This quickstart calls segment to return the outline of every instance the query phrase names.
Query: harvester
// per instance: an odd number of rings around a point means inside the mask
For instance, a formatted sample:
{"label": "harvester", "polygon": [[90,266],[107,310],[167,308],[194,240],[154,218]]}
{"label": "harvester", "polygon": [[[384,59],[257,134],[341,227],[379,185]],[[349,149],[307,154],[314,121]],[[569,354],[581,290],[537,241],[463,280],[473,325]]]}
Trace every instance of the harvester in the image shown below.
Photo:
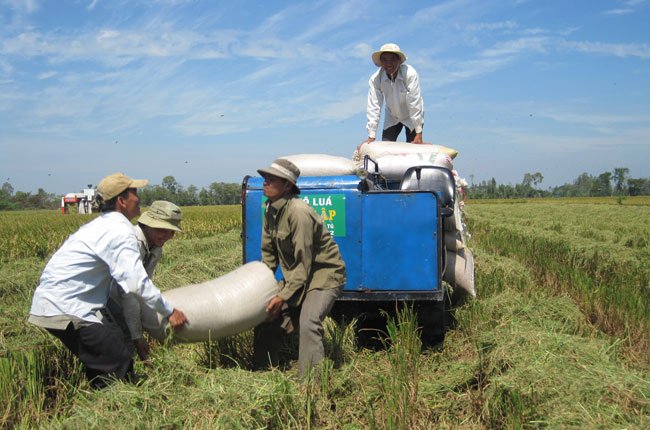
{"label": "harvester", "polygon": [[[374,325],[374,320],[390,314],[404,304],[412,305],[418,314],[424,338],[440,339],[448,325],[446,317],[452,295],[474,295],[473,257],[466,243],[468,236],[462,218],[462,182],[452,172],[451,160],[456,154],[454,150],[436,145],[419,145],[375,142],[360,147],[355,161],[320,154],[288,156],[302,171],[297,184],[301,191],[300,197],[321,214],[324,222],[339,247],[347,269],[347,282],[332,312],[334,317],[357,318],[361,327]],[[246,176],[242,183],[243,263],[260,260],[263,215],[264,211],[263,178]],[[279,269],[275,277],[282,278]]]}

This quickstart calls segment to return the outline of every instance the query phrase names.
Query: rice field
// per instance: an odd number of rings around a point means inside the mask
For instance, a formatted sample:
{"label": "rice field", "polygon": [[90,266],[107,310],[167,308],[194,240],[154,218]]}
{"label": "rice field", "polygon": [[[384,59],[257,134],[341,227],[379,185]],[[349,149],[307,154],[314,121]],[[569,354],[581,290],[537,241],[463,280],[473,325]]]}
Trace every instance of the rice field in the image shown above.
{"label": "rice field", "polygon": [[[0,261],[7,262],[28,257],[34,257],[45,258],[56,250],[70,234],[75,232],[79,227],[93,219],[97,214],[85,215],[73,214],[63,215],[58,211],[37,210],[39,211],[0,212],[0,241],[3,245],[0,249]],[[183,208],[184,221],[182,234],[184,239],[202,238],[223,233],[233,229],[241,229],[241,211],[239,207],[229,206],[208,206],[206,207],[191,207]],[[146,211],[146,207],[141,210]]]}
{"label": "rice field", "polygon": [[650,308],[650,244],[650,202],[648,198],[630,199],[634,204],[618,205],[611,199],[608,205],[600,199],[595,201],[575,199],[517,204],[492,204],[468,205],[468,220],[478,246],[492,253],[516,259],[530,268],[544,287],[569,296],[581,307],[590,320],[606,332],[624,337],[643,359],[649,358]]}
{"label": "rice field", "polygon": [[[609,428],[650,429],[650,357],[648,353],[649,302],[648,262],[650,229],[650,200],[628,198],[624,200],[468,201],[466,209],[476,260],[477,300],[460,303],[452,310],[455,323],[442,345],[421,345],[415,314],[406,308],[390,319],[384,330],[375,334],[384,346],[370,350],[356,343],[354,321],[326,321],[325,345],[328,358],[305,382],[297,380],[295,367],[264,372],[250,372],[251,332],[212,343],[154,346],[149,368],[138,362],[136,372],[148,375],[138,386],[116,383],[101,392],[91,390],[79,366],[55,338],[26,323],[31,297],[47,259],[68,236],[93,216],[64,215],[54,211],[0,213],[0,342],[0,428],[141,428],[394,429]],[[240,206],[184,208],[183,232],[168,244],[154,280],[162,290],[214,278],[241,265]],[[285,352],[291,361],[296,359],[295,339],[287,343]]]}

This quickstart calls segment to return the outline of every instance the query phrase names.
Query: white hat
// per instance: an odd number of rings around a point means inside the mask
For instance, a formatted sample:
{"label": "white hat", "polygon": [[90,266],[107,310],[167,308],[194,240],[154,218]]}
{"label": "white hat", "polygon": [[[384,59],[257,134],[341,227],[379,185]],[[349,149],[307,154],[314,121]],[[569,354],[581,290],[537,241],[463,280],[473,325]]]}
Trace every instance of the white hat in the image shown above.
{"label": "white hat", "polygon": [[386,52],[395,54],[399,56],[402,64],[408,59],[406,55],[402,52],[397,44],[392,43],[388,43],[381,46],[379,51],[372,53],[372,59],[375,65],[379,67],[381,66],[380,57],[382,53]]}

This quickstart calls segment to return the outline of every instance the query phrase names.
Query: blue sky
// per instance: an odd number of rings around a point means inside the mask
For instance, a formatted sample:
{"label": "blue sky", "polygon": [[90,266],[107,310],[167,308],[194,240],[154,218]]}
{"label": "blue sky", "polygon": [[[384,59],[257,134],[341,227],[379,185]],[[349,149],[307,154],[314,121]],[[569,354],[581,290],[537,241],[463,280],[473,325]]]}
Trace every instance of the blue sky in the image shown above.
{"label": "blue sky", "polygon": [[164,176],[173,175],[181,185],[202,187],[216,181],[237,182],[282,154],[321,153],[350,157],[356,145],[366,138],[365,113],[368,78],[376,69],[369,56],[385,42],[398,43],[420,75],[425,107],[424,141],[456,148],[460,153],[454,163],[461,176],[476,182],[494,177],[500,183],[520,183],[525,173],[542,172],[544,188],[570,182],[583,172],[595,175],[621,167],[629,168],[631,177],[650,177],[650,0],[586,0],[312,1],[54,0],[0,0],[0,173],[16,190],[35,191],[39,186],[56,193],[76,191],[117,170],[159,184]]}

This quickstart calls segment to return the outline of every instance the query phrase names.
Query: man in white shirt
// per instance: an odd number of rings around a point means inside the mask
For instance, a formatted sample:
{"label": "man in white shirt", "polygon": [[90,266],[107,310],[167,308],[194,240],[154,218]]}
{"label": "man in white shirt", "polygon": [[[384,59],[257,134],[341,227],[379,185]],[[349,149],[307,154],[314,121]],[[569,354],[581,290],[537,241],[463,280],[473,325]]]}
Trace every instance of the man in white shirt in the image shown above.
{"label": "man in white shirt", "polygon": [[[155,269],[163,254],[163,247],[166,242],[174,237],[176,232],[181,232],[182,211],[178,206],[168,201],[159,200],[153,202],[147,211],[141,215],[135,229],[140,254],[145,269],[149,277],[153,279]],[[136,352],[142,361],[147,361],[149,354],[149,345],[144,337],[144,331],[161,330],[159,326],[148,326],[147,322],[143,320],[141,309],[143,305],[140,298],[133,294],[126,294],[115,281],[111,286],[109,301],[107,306],[112,317],[120,323],[124,321],[126,327],[121,327],[129,349]]]}
{"label": "man in white shirt", "polygon": [[395,43],[389,43],[382,46],[379,51],[373,53],[372,59],[376,66],[381,67],[370,77],[367,104],[367,121],[368,138],[366,142],[371,142],[375,141],[382,106],[385,102],[385,115],[382,137],[382,141],[396,141],[404,126],[406,130],[406,141],[416,144],[423,144],[422,135],[424,120],[424,110],[423,101],[420,90],[419,76],[413,67],[404,63],[408,58]]}
{"label": "man in white shirt", "polygon": [[133,358],[122,337],[108,325],[115,323],[100,317],[107,302],[110,285],[113,279],[126,292],[140,296],[145,305],[167,317],[172,328],[177,329],[187,323],[187,318],[181,310],[175,309],[166,301],[150,279],[143,266],[134,229],[130,221],[140,214],[139,199],[137,189],[146,185],[148,180],[135,180],[121,173],[116,173],[103,178],[97,187],[102,215],[82,227],[68,238],[47,263],[33,297],[29,321],[45,329],[61,340],[84,365],[87,377],[93,387],[102,388],[113,378],[131,380],[133,376]]}

